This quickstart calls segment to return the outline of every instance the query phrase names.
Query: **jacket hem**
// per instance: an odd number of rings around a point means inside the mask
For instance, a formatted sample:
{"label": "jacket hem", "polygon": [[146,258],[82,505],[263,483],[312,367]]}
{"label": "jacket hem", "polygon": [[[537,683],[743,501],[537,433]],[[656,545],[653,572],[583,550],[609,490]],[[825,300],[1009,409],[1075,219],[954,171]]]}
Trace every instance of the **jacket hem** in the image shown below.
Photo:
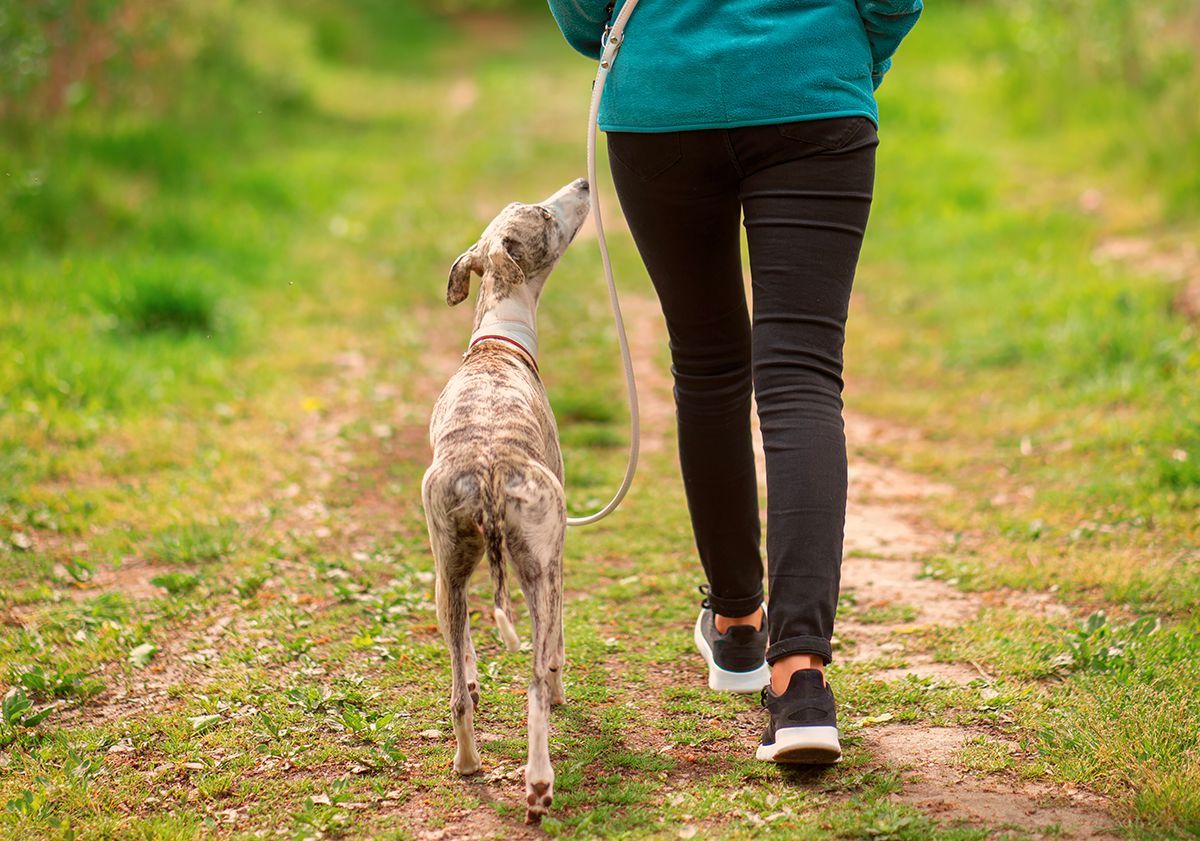
{"label": "jacket hem", "polygon": [[870,119],[878,131],[879,126],[877,114],[864,109],[850,109],[834,111],[810,113],[793,116],[784,116],[744,120],[722,121],[654,126],[625,125],[618,123],[599,121],[599,127],[602,131],[608,132],[663,133],[663,132],[723,129],[778,124],[803,121],[855,116],[862,116]]}

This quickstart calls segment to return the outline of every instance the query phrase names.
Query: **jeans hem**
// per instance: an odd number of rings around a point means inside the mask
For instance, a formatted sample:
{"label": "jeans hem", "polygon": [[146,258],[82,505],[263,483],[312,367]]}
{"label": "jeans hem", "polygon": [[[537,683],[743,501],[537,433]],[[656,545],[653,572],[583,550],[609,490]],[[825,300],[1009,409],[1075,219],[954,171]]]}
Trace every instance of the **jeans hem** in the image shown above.
{"label": "jeans hem", "polygon": [[822,637],[812,636],[795,636],[773,643],[768,647],[765,658],[767,663],[771,664],[776,660],[791,654],[811,654],[821,656],[826,666],[832,661],[832,649],[830,641]]}
{"label": "jeans hem", "polygon": [[716,596],[710,592],[707,596],[708,607],[716,614],[731,618],[746,616],[752,614],[764,604],[764,596],[761,589],[756,595],[735,599],[727,599]]}

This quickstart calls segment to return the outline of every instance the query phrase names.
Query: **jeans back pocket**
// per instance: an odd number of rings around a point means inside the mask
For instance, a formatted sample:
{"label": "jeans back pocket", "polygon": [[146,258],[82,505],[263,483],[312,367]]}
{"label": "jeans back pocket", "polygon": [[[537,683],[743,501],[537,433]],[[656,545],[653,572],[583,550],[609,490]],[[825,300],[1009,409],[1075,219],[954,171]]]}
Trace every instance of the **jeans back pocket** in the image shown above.
{"label": "jeans back pocket", "polygon": [[872,121],[862,116],[842,117],[797,121],[778,124],[778,131],[781,136],[827,150],[834,151],[844,148],[863,130],[864,124],[870,125]]}
{"label": "jeans back pocket", "polygon": [[607,143],[610,156],[622,166],[643,181],[649,181],[665,172],[682,159],[681,139],[678,131],[664,132],[607,132]]}

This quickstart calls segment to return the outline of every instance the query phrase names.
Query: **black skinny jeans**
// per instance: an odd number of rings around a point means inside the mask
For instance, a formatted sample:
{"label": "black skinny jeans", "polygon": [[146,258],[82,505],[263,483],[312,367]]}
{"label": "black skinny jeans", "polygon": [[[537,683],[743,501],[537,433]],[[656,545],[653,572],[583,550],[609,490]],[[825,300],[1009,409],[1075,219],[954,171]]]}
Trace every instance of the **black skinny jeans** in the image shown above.
{"label": "black skinny jeans", "polygon": [[[842,357],[849,298],[872,197],[877,136],[873,122],[861,116],[739,128],[651,133],[610,132],[607,137],[613,176],[622,208],[659,297],[669,331],[681,467],[697,547],[709,584],[709,603],[716,613],[734,618],[754,612],[763,599],[758,498],[750,420],[752,388],[757,401],[766,458],[769,662],[792,653],[818,654],[828,663],[839,587],[847,487],[847,463],[842,410]],[[753,325],[747,310],[738,224],[744,214],[753,290]]]}

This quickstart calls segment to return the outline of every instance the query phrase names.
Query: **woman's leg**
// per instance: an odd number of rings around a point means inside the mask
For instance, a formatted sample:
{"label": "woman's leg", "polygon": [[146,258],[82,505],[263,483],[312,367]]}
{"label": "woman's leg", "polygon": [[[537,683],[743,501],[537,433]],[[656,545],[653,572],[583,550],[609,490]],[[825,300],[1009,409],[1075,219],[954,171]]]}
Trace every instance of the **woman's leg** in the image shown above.
{"label": "woman's leg", "polygon": [[698,551],[709,582],[709,602],[715,614],[733,618],[755,613],[763,599],[758,496],[750,426],[751,372],[751,335],[740,257],[738,176],[723,131],[693,131],[649,134],[609,133],[608,140],[613,176],[624,214],[658,295],[668,328],[675,389],[681,468]]}
{"label": "woman's leg", "polygon": [[874,125],[864,118],[843,118],[732,130],[731,140],[743,173],[741,192],[750,257],[753,292],[753,379],[766,456],[769,660],[773,665],[772,686],[781,693],[795,669],[806,667],[814,656],[828,663],[839,588],[847,488],[847,462],[842,414],[842,354],[850,293],[872,199],[876,137]]}

